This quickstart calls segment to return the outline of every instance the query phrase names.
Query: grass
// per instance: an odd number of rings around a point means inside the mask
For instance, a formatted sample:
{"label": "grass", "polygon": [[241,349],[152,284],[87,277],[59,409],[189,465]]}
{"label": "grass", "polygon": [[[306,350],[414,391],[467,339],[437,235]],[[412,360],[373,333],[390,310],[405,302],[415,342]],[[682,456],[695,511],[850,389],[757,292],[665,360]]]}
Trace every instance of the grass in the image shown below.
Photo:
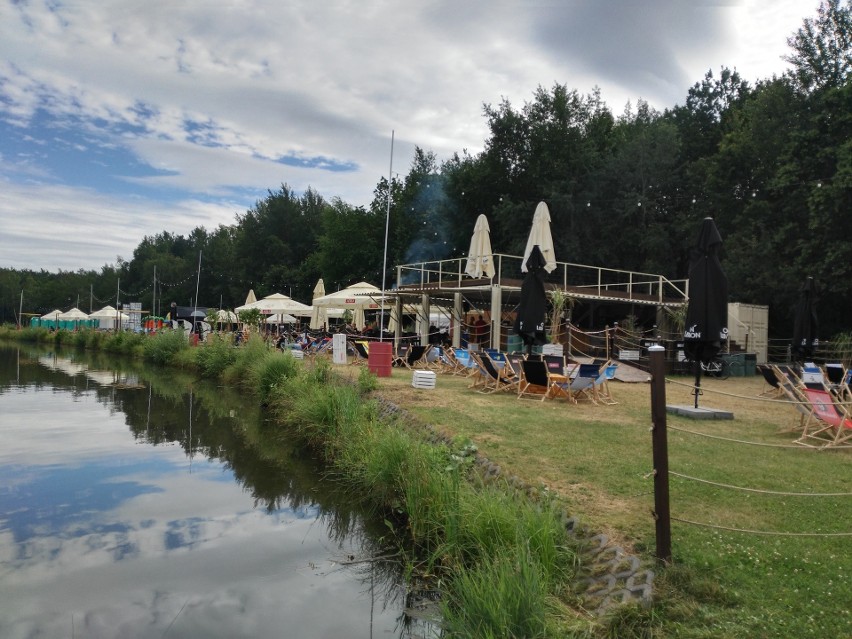
{"label": "grass", "polygon": [[[852,450],[821,452],[791,445],[794,435],[786,431],[796,420],[792,406],[757,399],[763,388],[763,378],[704,379],[701,405],[733,410],[733,421],[696,421],[668,415],[670,471],[723,484],[787,493],[847,493],[836,497],[772,495],[730,489],[676,477],[670,479],[672,517],[729,528],[786,533],[790,536],[743,533],[673,522],[674,567],[656,578],[660,601],[651,613],[639,613],[642,626],[656,637],[852,637],[852,554],[851,537],[798,537],[795,533],[852,532]],[[434,392],[410,388],[411,372],[395,370],[391,377],[380,379],[380,393],[449,435],[469,438],[485,456],[515,474],[556,494],[567,511],[634,551],[651,555],[655,547],[651,469],[650,385],[613,383],[616,406],[571,405],[562,401],[517,400],[512,394],[482,395],[469,390],[465,379],[440,375]],[[668,404],[691,404],[689,380],[675,378],[666,388]],[[759,446],[700,436],[686,431],[735,440],[773,445]],[[637,620],[623,611],[616,624],[633,624]]]}

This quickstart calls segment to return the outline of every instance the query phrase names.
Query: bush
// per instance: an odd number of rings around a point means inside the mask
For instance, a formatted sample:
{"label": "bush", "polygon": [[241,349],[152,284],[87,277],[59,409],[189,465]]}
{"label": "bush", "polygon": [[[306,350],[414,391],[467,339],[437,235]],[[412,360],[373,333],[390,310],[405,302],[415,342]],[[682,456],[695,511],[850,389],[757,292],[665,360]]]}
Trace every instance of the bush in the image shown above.
{"label": "bush", "polygon": [[169,363],[177,352],[190,348],[185,334],[181,331],[166,330],[148,336],[143,345],[143,355],[145,359],[159,365],[164,365]]}
{"label": "bush", "polygon": [[195,361],[201,372],[206,377],[217,378],[224,372],[226,368],[232,365],[236,358],[235,350],[229,338],[218,335],[210,335],[204,343],[196,349]]}

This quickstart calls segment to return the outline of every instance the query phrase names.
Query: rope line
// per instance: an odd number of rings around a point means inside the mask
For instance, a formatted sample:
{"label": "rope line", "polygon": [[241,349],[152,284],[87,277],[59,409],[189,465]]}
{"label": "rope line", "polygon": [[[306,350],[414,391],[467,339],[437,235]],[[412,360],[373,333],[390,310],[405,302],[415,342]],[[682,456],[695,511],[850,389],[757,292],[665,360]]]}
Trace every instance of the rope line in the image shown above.
{"label": "rope line", "polygon": [[845,497],[852,496],[851,492],[841,493],[812,493],[790,492],[776,491],[744,487],[721,483],[694,477],[669,470],[669,475],[719,487],[755,493],[772,495],[785,496],[825,497]]}
{"label": "rope line", "polygon": [[[719,390],[705,387],[698,387],[701,392],[707,392],[748,401],[765,402],[781,405],[801,405],[810,406],[810,402],[798,402],[789,400],[750,396],[746,396]],[[682,382],[668,378],[665,379],[666,383],[683,387],[688,388],[694,391],[697,387],[693,384]]]}
{"label": "rope line", "polygon": [[774,531],[763,531],[737,528],[726,526],[712,524],[704,522],[697,522],[685,519],[675,517],[671,517],[672,520],[691,525],[734,532],[768,536],[808,537],[852,537],[852,532],[828,533],[805,532],[805,533]]}
{"label": "rope line", "polygon": [[676,431],[709,438],[736,443],[777,448],[787,448],[800,449],[801,446],[790,444],[777,444],[757,442],[741,440],[708,434],[668,425],[668,429]]}

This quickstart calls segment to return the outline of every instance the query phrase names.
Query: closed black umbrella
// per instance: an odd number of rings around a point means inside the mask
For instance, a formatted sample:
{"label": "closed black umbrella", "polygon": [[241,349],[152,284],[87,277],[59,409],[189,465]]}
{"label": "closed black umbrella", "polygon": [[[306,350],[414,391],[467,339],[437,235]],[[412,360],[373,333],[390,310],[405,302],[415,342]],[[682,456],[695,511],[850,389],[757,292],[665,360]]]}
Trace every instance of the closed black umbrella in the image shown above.
{"label": "closed black umbrella", "polygon": [[793,358],[798,361],[803,361],[809,358],[813,357],[815,348],[818,344],[818,323],[815,308],[816,287],[812,277],[808,277],[800,290],[800,296],[795,311],[792,350]]}
{"label": "closed black umbrella", "polygon": [[528,351],[531,345],[542,345],[546,343],[545,330],[545,319],[547,308],[547,302],[544,284],[546,260],[538,245],[534,245],[526,262],[527,271],[521,286],[521,297],[514,328],[516,334],[520,335]]}
{"label": "closed black umbrella", "polygon": [[707,363],[715,357],[722,348],[723,342],[728,339],[727,316],[728,288],[727,279],[721,267],[718,257],[718,251],[723,241],[712,218],[708,217],[703,220],[696,245],[691,254],[689,273],[689,301],[685,320],[684,343],[685,354],[694,362],[695,372],[695,407],[698,408],[698,397],[700,393],[701,363]]}

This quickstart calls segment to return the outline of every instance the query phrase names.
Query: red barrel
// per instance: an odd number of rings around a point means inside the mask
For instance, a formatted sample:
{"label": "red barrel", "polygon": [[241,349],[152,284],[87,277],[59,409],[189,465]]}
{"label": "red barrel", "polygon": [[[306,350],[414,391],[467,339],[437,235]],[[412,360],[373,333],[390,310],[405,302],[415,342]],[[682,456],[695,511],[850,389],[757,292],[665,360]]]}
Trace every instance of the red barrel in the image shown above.
{"label": "red barrel", "polygon": [[393,345],[392,342],[371,342],[369,346],[368,359],[368,369],[379,377],[391,377]]}

